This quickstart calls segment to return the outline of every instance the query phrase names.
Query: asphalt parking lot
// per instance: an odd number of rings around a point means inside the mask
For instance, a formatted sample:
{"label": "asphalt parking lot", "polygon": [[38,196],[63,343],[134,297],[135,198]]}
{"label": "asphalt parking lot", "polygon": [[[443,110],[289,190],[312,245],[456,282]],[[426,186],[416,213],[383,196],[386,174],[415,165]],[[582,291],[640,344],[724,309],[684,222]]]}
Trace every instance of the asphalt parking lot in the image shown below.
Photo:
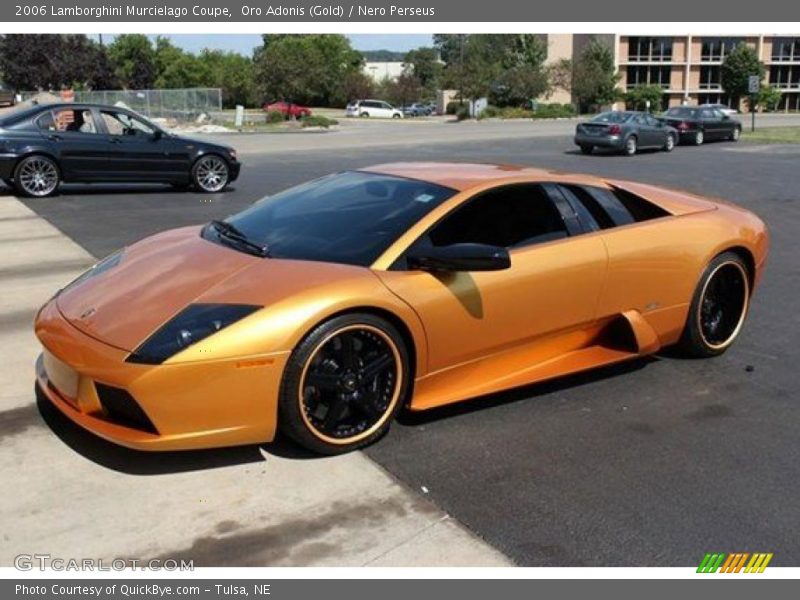
{"label": "asphalt parking lot", "polygon": [[798,363],[800,271],[796,247],[800,226],[800,146],[761,146],[721,143],[634,156],[580,155],[566,136],[523,137],[518,133],[470,141],[428,143],[421,124],[417,143],[346,144],[327,150],[323,135],[313,147],[284,151],[265,136],[265,151],[247,151],[241,178],[225,193],[211,196],[145,187],[72,186],[53,199],[25,200],[25,204],[97,258],[156,231],[221,218],[244,207],[264,195],[329,172],[395,160],[445,160],[506,162],[626,178],[676,187],[732,200],[758,213],[771,227],[772,249],[765,281],[756,294],[745,330],[735,346],[719,359],[697,361],[663,355],[484,398],[425,415],[405,415],[385,438],[365,453],[411,490],[426,489],[432,502],[521,566],[695,566],[706,552],[774,552],[773,566],[800,565],[800,538],[796,535],[800,510],[800,405]]}

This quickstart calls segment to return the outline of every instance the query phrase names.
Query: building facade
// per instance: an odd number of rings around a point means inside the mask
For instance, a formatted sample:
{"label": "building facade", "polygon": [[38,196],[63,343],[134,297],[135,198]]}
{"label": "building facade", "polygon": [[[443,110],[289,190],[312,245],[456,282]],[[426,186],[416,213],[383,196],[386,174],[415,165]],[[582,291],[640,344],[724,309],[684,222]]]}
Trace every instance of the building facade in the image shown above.
{"label": "building facade", "polygon": [[[800,35],[778,35],[758,34],[735,36],[708,36],[702,35],[656,36],[596,35],[548,34],[548,63],[555,62],[562,58],[575,59],[589,39],[596,38],[613,48],[616,64],[621,76],[618,86],[627,91],[639,85],[658,85],[664,89],[663,107],[684,104],[720,103],[731,105],[731,100],[721,87],[721,66],[727,55],[740,43],[745,43],[756,51],[767,70],[765,82],[781,91],[782,97],[777,110],[800,111]],[[550,100],[556,102],[569,102],[569,93],[558,90]]]}

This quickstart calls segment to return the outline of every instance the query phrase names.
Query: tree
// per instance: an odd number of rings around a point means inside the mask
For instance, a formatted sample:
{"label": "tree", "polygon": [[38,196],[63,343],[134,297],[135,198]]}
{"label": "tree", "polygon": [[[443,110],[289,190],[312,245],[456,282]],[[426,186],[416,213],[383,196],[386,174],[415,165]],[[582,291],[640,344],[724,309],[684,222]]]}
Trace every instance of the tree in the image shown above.
{"label": "tree", "polygon": [[739,104],[741,97],[749,94],[749,77],[754,75],[759,77],[759,81],[765,76],[765,67],[759,60],[757,52],[744,43],[739,43],[725,59],[721,67],[721,83],[723,90],[732,97],[735,107]]}
{"label": "tree", "polygon": [[205,65],[208,79],[204,85],[222,88],[222,96],[223,106],[232,107],[238,104],[249,106],[256,104],[258,100],[253,79],[254,68],[253,61],[249,58],[233,52],[225,52],[218,50],[203,49],[198,60]]}
{"label": "tree", "polygon": [[633,88],[623,95],[627,108],[631,110],[639,110],[643,111],[648,110],[651,112],[660,112],[662,108],[662,104],[664,89],[657,85],[641,85]]}
{"label": "tree", "polygon": [[420,85],[428,96],[433,96],[439,86],[444,66],[439,59],[439,55],[436,49],[431,47],[424,47],[412,50],[406,53],[404,60],[404,66],[410,69],[411,73],[416,77]]}
{"label": "tree", "polygon": [[571,89],[581,111],[593,109],[613,103],[617,98],[618,94],[616,86],[620,76],[616,71],[613,53],[608,46],[597,40],[591,40],[580,54],[573,66]]}
{"label": "tree", "polygon": [[116,37],[108,49],[109,56],[115,67],[115,73],[121,85],[128,89],[144,89],[152,87],[157,76],[156,53],[149,39],[144,34],[124,34]]}
{"label": "tree", "polygon": [[28,34],[22,35],[10,34],[0,38],[0,69],[6,82],[20,90],[57,90],[63,87],[90,88],[107,88],[115,84],[105,49],[82,34],[61,34],[57,35],[45,34]]}
{"label": "tree", "polygon": [[405,71],[395,79],[383,82],[382,86],[384,95],[393,103],[402,106],[419,99],[422,88],[420,81],[410,69]]}
{"label": "tree", "polygon": [[768,111],[775,111],[777,108],[782,98],[782,93],[777,87],[762,83],[758,94],[756,97],[756,105],[762,107],[763,110]]}
{"label": "tree", "polygon": [[492,87],[492,100],[494,104],[501,106],[518,106],[526,104],[530,101],[546,94],[550,88],[548,72],[544,67],[544,63],[547,57],[547,47],[545,42],[538,36],[530,34],[507,36],[508,40],[502,49],[502,69]]}
{"label": "tree", "polygon": [[361,70],[353,70],[346,75],[343,84],[343,90],[345,97],[349,100],[363,99],[373,97],[375,90],[375,81]]}
{"label": "tree", "polygon": [[363,60],[361,54],[354,50],[345,36],[336,34],[265,36],[265,45],[256,50],[254,58],[254,76],[258,91],[266,101],[285,100],[301,103],[327,105],[344,105],[348,99],[343,84],[349,74],[362,68]]}

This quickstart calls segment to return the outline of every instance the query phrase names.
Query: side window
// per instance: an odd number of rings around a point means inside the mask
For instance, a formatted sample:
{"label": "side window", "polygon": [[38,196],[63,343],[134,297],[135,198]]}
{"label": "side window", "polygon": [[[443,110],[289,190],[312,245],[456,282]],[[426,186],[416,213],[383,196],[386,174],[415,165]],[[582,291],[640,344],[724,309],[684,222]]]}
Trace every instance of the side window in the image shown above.
{"label": "side window", "polygon": [[565,238],[568,234],[560,213],[544,190],[538,185],[517,185],[489,191],[469,201],[434,227],[429,236],[434,246],[442,246],[460,243],[481,243],[511,248]]}
{"label": "side window", "polygon": [[155,133],[155,129],[146,123],[125,113],[108,111],[102,111],[101,114],[103,121],[110,135],[143,136],[151,136]]}
{"label": "side window", "polygon": [[38,117],[36,121],[37,125],[41,130],[46,131],[56,131],[56,124],[52,112],[48,110]]}
{"label": "side window", "polygon": [[714,119],[714,113],[712,110],[708,109],[702,109],[700,112],[700,117],[703,119]]}
{"label": "side window", "polygon": [[648,125],[652,127],[660,127],[661,123],[659,120],[650,115],[647,115],[646,117]]}
{"label": "side window", "polygon": [[97,133],[97,129],[91,111],[80,109],[58,109],[42,114],[37,120],[37,125],[42,129],[53,132]]}
{"label": "side window", "polygon": [[[604,229],[667,216],[668,212],[642,197],[620,188],[606,189],[593,186],[563,185],[562,190],[569,201],[574,204],[576,202],[589,213],[600,229]],[[583,219],[580,208],[576,207],[576,210]],[[590,229],[594,229],[591,220],[588,224]]]}

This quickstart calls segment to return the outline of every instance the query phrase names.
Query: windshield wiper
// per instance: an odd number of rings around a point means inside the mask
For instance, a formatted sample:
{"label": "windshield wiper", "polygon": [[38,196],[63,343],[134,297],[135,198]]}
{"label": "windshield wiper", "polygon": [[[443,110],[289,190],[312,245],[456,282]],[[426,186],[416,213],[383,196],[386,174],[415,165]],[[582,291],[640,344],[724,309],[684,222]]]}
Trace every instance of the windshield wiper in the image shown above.
{"label": "windshield wiper", "polygon": [[219,236],[236,244],[245,249],[250,253],[262,257],[269,257],[269,250],[266,244],[259,244],[251,240],[239,229],[234,225],[225,221],[219,220],[214,220],[209,223],[217,232]]}

